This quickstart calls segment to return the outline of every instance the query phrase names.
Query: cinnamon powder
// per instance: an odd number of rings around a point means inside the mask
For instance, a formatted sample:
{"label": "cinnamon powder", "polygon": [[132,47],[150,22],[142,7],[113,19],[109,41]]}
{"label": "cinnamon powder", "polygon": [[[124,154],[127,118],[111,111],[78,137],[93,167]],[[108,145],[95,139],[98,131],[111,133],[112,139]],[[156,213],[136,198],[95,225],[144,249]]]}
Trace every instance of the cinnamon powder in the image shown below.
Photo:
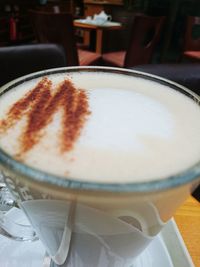
{"label": "cinnamon powder", "polygon": [[81,132],[88,115],[90,114],[87,93],[83,90],[76,88],[71,81],[66,79],[62,82],[52,91],[53,88],[52,83],[48,78],[43,78],[36,86],[23,97],[13,104],[1,122],[0,120],[0,133],[6,133],[7,130],[13,126],[24,116],[26,116],[26,124],[20,135],[20,157],[22,155],[34,147],[45,133],[43,131],[49,123],[51,123],[54,114],[60,109],[62,109],[62,123],[61,127],[62,129],[59,140],[60,140],[60,149],[62,153],[72,149]]}

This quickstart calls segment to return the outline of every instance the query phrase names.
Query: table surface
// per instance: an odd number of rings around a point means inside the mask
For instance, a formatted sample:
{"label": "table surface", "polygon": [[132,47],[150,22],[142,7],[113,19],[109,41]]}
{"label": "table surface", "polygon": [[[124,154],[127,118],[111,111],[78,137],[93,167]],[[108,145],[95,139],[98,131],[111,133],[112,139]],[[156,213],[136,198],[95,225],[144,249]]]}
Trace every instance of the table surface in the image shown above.
{"label": "table surface", "polygon": [[192,259],[195,266],[196,267],[200,267],[200,203],[192,197],[189,197],[186,201],[177,211],[174,217],[177,225],[182,236],[186,246]]}
{"label": "table surface", "polygon": [[121,29],[122,27],[121,23],[111,21],[110,23],[109,21],[103,24],[100,24],[90,23],[83,19],[79,19],[81,20],[74,20],[74,26],[77,27],[88,29],[97,29],[99,28],[103,30],[114,30]]}

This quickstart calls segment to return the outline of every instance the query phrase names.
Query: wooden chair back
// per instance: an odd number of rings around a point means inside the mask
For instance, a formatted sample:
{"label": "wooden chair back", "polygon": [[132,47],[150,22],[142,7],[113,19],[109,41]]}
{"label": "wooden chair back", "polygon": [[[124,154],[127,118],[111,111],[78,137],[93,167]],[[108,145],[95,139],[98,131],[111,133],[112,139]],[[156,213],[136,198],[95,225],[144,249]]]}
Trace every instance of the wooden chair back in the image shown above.
{"label": "wooden chair back", "polygon": [[185,37],[184,50],[187,51],[196,51],[200,50],[200,17],[188,16],[186,20],[186,26]]}
{"label": "wooden chair back", "polygon": [[54,13],[46,12],[31,10],[30,15],[31,21],[37,38],[39,42],[44,43],[55,43],[63,46],[65,50],[67,61],[67,66],[72,66],[79,65],[78,55],[77,50],[75,37],[73,23],[73,18],[72,14],[68,13]]}
{"label": "wooden chair back", "polygon": [[161,31],[165,18],[166,17],[154,17],[148,16],[141,14],[137,14],[139,15],[135,15],[130,35],[130,39],[124,62],[124,67],[131,67],[135,65],[145,64],[149,63],[151,59],[156,45],[160,37]]}

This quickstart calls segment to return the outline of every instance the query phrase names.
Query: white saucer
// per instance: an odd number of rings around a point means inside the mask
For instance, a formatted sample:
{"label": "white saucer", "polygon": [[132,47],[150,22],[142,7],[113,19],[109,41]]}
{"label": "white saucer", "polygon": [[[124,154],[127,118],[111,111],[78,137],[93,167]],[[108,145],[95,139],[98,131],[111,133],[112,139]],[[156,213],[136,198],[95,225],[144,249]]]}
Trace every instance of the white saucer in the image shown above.
{"label": "white saucer", "polygon": [[[192,267],[194,266],[188,253],[181,238],[181,237],[173,220],[167,224],[165,228],[155,239],[148,247],[136,260],[130,267],[184,267],[182,266]],[[43,246],[40,241],[30,242],[25,242],[13,241],[6,238],[0,235],[0,267],[42,267],[45,253],[45,250]],[[15,221],[21,222],[25,220],[23,213],[20,218],[15,216]],[[12,218],[12,209],[9,213],[9,217]]]}

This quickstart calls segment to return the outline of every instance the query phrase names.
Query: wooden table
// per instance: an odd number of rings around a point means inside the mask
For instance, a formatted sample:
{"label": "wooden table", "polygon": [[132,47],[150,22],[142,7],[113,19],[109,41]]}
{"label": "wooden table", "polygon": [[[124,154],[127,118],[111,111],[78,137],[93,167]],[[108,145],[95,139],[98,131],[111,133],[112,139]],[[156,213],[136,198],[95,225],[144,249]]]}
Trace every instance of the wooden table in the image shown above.
{"label": "wooden table", "polygon": [[177,225],[179,229],[185,243],[190,255],[191,256],[194,263],[195,267],[200,267],[200,203],[192,197],[189,197],[185,203],[178,209],[174,217]]}
{"label": "wooden table", "polygon": [[88,46],[90,43],[90,34],[91,30],[95,30],[96,32],[96,49],[95,49],[97,53],[102,54],[103,40],[103,31],[107,30],[111,31],[115,30],[119,30],[122,29],[122,25],[120,23],[114,22],[108,22],[102,25],[92,24],[94,23],[83,22],[86,20],[74,20],[74,26],[76,27],[84,30],[84,45]]}

